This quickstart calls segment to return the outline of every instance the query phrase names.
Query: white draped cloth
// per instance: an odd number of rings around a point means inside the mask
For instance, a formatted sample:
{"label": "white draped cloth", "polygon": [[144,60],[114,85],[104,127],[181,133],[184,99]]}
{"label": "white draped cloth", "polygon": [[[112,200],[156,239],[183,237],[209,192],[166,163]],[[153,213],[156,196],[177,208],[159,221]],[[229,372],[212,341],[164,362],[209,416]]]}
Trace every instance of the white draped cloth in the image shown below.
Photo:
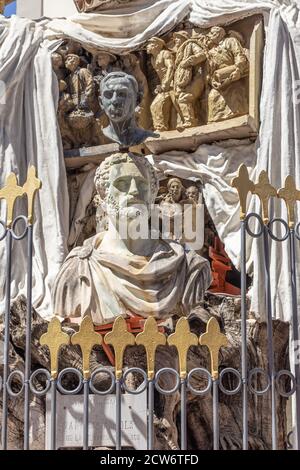
{"label": "white draped cloth", "polygon": [[[136,0],[130,6],[99,14],[79,14],[67,19],[42,20],[35,22],[13,16],[10,20],[0,17],[0,71],[1,89],[6,88],[6,94],[1,96],[0,131],[0,186],[4,185],[5,176],[13,169],[20,177],[20,183],[24,182],[28,165],[35,164],[43,184],[36,207],[36,222],[34,232],[34,276],[33,301],[41,315],[48,318],[52,315],[50,292],[59,269],[67,254],[66,242],[69,235],[68,218],[69,207],[63,153],[56,118],[58,88],[55,76],[51,69],[50,52],[61,39],[70,38],[81,42],[87,47],[91,46],[117,53],[138,49],[152,36],[166,33],[187,16],[194,24],[202,27],[231,22],[254,13],[263,13],[265,18],[266,35],[261,102],[261,129],[256,143],[230,141],[213,145],[204,145],[192,154],[173,152],[153,158],[157,167],[167,173],[187,177],[201,178],[205,181],[204,197],[228,253],[235,265],[240,266],[238,199],[229,182],[241,163],[246,163],[253,177],[262,169],[267,170],[272,184],[276,187],[282,186],[286,175],[293,174],[300,189],[299,91],[296,86],[300,76],[300,29],[299,2],[288,0],[249,0],[245,1],[225,0],[159,0],[155,2]],[[288,273],[288,253],[286,244],[278,245],[271,243],[272,298],[275,316],[289,321],[291,313],[290,283]],[[263,270],[261,264],[261,247],[258,242],[248,243],[248,266],[253,268],[252,310],[258,315],[264,316]],[[12,293],[13,297],[25,291],[26,245],[15,242]],[[0,306],[3,313],[5,278],[5,247],[3,241],[0,245]],[[285,207],[280,203],[275,209],[276,216],[285,216]],[[250,209],[259,210],[258,201],[253,197]],[[0,218],[5,218],[3,205]]]}

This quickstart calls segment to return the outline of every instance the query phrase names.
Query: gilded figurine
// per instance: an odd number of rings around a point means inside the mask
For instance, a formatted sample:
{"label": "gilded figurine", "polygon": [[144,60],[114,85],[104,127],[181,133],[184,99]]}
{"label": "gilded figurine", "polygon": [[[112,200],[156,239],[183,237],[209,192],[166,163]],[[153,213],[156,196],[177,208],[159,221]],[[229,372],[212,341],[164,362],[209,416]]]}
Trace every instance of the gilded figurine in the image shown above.
{"label": "gilded figurine", "polygon": [[155,95],[156,95],[151,105],[151,112],[153,121],[154,129],[158,131],[166,131],[170,130],[170,119],[172,107],[172,99],[171,95],[175,64],[174,60],[174,56],[172,52],[166,48],[165,40],[157,37],[153,37],[148,42],[146,48],[147,53],[151,56],[151,63],[159,79],[160,83],[154,90]]}

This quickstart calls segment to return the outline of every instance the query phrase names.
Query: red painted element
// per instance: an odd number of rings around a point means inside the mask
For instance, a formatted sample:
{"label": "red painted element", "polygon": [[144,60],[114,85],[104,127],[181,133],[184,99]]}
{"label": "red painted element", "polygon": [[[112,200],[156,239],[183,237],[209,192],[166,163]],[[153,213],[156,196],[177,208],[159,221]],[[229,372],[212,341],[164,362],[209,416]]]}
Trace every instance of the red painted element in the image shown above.
{"label": "red painted element", "polygon": [[[129,318],[126,318],[127,329],[130,333],[137,334],[143,331],[146,320],[145,318],[127,311]],[[103,349],[108,359],[112,366],[116,365],[115,364],[115,359],[114,354],[112,348],[103,341],[102,344]],[[98,326],[94,326],[96,332],[104,336],[108,332],[112,331],[113,323]],[[159,332],[165,333],[165,328],[162,326],[158,327]],[[161,321],[157,321],[157,324],[161,323]]]}
{"label": "red painted element", "polygon": [[232,270],[232,266],[231,262],[224,249],[224,246],[220,239],[216,236],[214,240],[214,247],[210,246],[209,249],[209,255],[212,260],[212,269],[213,281],[209,290],[210,292],[234,295],[240,295],[241,292],[239,288],[226,281],[226,274]]}

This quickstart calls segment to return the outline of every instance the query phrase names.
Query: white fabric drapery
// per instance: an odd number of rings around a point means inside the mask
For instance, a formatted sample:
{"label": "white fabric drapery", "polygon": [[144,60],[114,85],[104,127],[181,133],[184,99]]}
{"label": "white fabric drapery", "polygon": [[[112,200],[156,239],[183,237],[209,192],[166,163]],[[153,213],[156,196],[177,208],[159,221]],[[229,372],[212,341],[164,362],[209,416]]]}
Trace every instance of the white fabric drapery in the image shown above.
{"label": "white fabric drapery", "polygon": [[[119,53],[141,47],[151,36],[164,34],[189,15],[192,23],[203,27],[230,22],[254,13],[264,13],[266,21],[266,44],[264,64],[264,76],[261,100],[261,114],[262,124],[256,146],[233,142],[201,147],[194,154],[184,155],[181,151],[179,156],[173,152],[154,159],[159,168],[169,172],[178,170],[181,176],[200,172],[206,182],[205,193],[206,202],[222,239],[234,263],[238,266],[239,260],[238,231],[239,227],[238,202],[233,190],[229,189],[229,176],[246,160],[252,174],[263,169],[267,169],[272,184],[280,188],[287,174],[293,174],[300,188],[299,166],[300,162],[299,121],[300,115],[295,84],[300,74],[299,2],[292,1],[250,0],[246,1],[218,0],[213,2],[201,0],[159,0],[154,3],[137,1],[132,4],[136,11],[120,9],[99,14],[77,15],[68,19],[43,20],[38,23],[13,16],[10,20],[0,17],[0,78],[7,88],[6,103],[1,107],[0,176],[1,187],[7,173],[12,170],[20,175],[20,182],[24,182],[28,163],[36,163],[43,186],[37,206],[37,220],[34,239],[35,248],[34,269],[34,303],[43,317],[51,316],[50,290],[57,272],[66,255],[66,242],[68,235],[68,198],[63,156],[56,120],[57,86],[51,67],[50,53],[57,41],[69,37],[86,45]],[[272,256],[272,282],[274,311],[277,317],[288,319],[290,312],[289,280],[287,274],[287,247],[271,244]],[[252,301],[252,309],[259,314],[264,315],[262,286],[261,249],[255,241],[249,248],[249,266],[254,260],[254,281]],[[24,291],[25,245],[19,244],[13,256],[18,262],[13,272],[13,297]],[[5,263],[1,261],[0,272],[0,300],[3,301],[5,281],[4,269]],[[282,204],[276,208],[276,216],[286,213]],[[251,209],[259,210],[257,201],[254,197],[251,202]],[[2,242],[0,256],[3,261],[4,247]]]}
{"label": "white fabric drapery", "polygon": [[[28,166],[34,164],[37,168],[39,177],[44,183],[35,209],[36,221],[34,226],[33,301],[42,315],[49,317],[51,313],[51,297],[50,292],[57,272],[67,253],[66,237],[68,232],[68,203],[66,173],[64,164],[60,134],[57,126],[56,111],[58,96],[58,86],[52,71],[51,57],[47,48],[43,47],[44,32],[42,27],[31,21],[14,16],[9,20],[0,18],[0,80],[4,93],[1,98],[0,115],[0,187],[4,186],[6,177],[12,170],[18,175],[20,184],[25,184]],[[26,241],[13,243],[12,297],[25,293],[26,273]],[[0,312],[4,312],[5,266],[5,242],[0,243]],[[5,204],[1,203],[1,219],[5,221]],[[25,202],[20,202],[20,213],[26,214]]]}

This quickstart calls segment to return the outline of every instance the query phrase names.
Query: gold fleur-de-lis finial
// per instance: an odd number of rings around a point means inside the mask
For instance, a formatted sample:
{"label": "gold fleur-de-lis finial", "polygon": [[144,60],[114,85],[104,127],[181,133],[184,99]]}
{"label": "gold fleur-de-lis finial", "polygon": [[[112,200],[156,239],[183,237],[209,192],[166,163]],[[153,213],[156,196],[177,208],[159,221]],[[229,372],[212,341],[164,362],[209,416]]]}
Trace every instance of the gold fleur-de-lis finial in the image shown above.
{"label": "gold fleur-de-lis finial", "polygon": [[126,323],[125,319],[121,316],[120,316],[115,320],[112,331],[106,334],[104,339],[105,343],[113,346],[115,354],[115,371],[116,379],[118,380],[122,377],[123,361],[124,354],[126,347],[135,344],[135,338],[132,333],[128,332]]}
{"label": "gold fleur-de-lis finial", "polygon": [[168,337],[168,345],[177,347],[179,362],[179,366],[180,378],[185,379],[187,375],[187,354],[190,347],[198,344],[198,338],[195,334],[191,333],[188,321],[184,316],[178,320],[176,327],[175,332]]}
{"label": "gold fleur-de-lis finial", "polygon": [[85,379],[90,379],[90,358],[92,350],[95,345],[102,345],[102,336],[95,332],[93,323],[91,317],[87,316],[82,319],[79,331],[71,336],[71,343],[74,345],[79,345],[81,349],[82,354],[82,358],[83,366],[82,364],[83,375]]}
{"label": "gold fleur-de-lis finial", "polygon": [[275,188],[270,184],[269,179],[267,172],[263,170],[259,176],[258,182],[255,186],[253,193],[257,195],[261,201],[262,211],[262,216],[264,224],[268,224],[269,220],[269,201],[271,197],[277,197],[277,192]]}
{"label": "gold fleur-de-lis finial", "polygon": [[245,219],[247,211],[247,199],[248,193],[254,191],[254,183],[250,180],[248,170],[245,164],[242,164],[239,168],[237,177],[233,178],[231,182],[231,186],[237,189],[239,195],[240,203],[240,219],[243,220]]}
{"label": "gold fleur-de-lis finial", "polygon": [[206,332],[200,336],[199,340],[199,344],[203,346],[207,346],[210,352],[211,362],[211,372],[212,378],[216,380],[219,374],[218,370],[219,360],[219,352],[221,347],[224,346],[224,347],[228,346],[228,341],[225,335],[221,333],[218,321],[213,317],[211,317],[207,324]]}
{"label": "gold fleur-de-lis finial", "polygon": [[27,176],[27,180],[23,186],[23,192],[27,194],[28,202],[28,223],[31,224],[33,223],[33,213],[35,196],[38,190],[41,189],[42,185],[41,181],[37,178],[36,168],[34,166],[30,166],[28,170]]}
{"label": "gold fleur-de-lis finial", "polygon": [[56,380],[58,373],[58,361],[60,348],[64,345],[69,345],[70,341],[70,336],[62,331],[61,324],[58,318],[54,317],[49,324],[47,333],[43,334],[40,339],[40,344],[43,346],[47,346],[50,352],[50,361],[51,377]]}
{"label": "gold fleur-de-lis finial", "polygon": [[287,206],[289,226],[290,228],[294,228],[295,224],[295,207],[296,201],[300,201],[300,191],[296,189],[294,178],[290,175],[285,178],[285,187],[278,190],[278,197],[284,200]]}
{"label": "gold fleur-de-lis finial", "polygon": [[9,229],[12,224],[13,220],[13,216],[15,203],[17,198],[23,196],[23,188],[18,185],[18,181],[16,176],[14,173],[10,173],[6,179],[6,185],[0,191],[0,199],[6,200],[6,214],[7,212],[6,220],[6,224]]}
{"label": "gold fleur-de-lis finial", "polygon": [[156,321],[154,317],[149,317],[145,323],[143,332],[138,334],[136,338],[136,345],[142,345],[145,347],[147,360],[148,378],[149,380],[153,380],[155,373],[155,356],[156,350],[159,345],[166,345],[166,338],[164,334],[159,332]]}

